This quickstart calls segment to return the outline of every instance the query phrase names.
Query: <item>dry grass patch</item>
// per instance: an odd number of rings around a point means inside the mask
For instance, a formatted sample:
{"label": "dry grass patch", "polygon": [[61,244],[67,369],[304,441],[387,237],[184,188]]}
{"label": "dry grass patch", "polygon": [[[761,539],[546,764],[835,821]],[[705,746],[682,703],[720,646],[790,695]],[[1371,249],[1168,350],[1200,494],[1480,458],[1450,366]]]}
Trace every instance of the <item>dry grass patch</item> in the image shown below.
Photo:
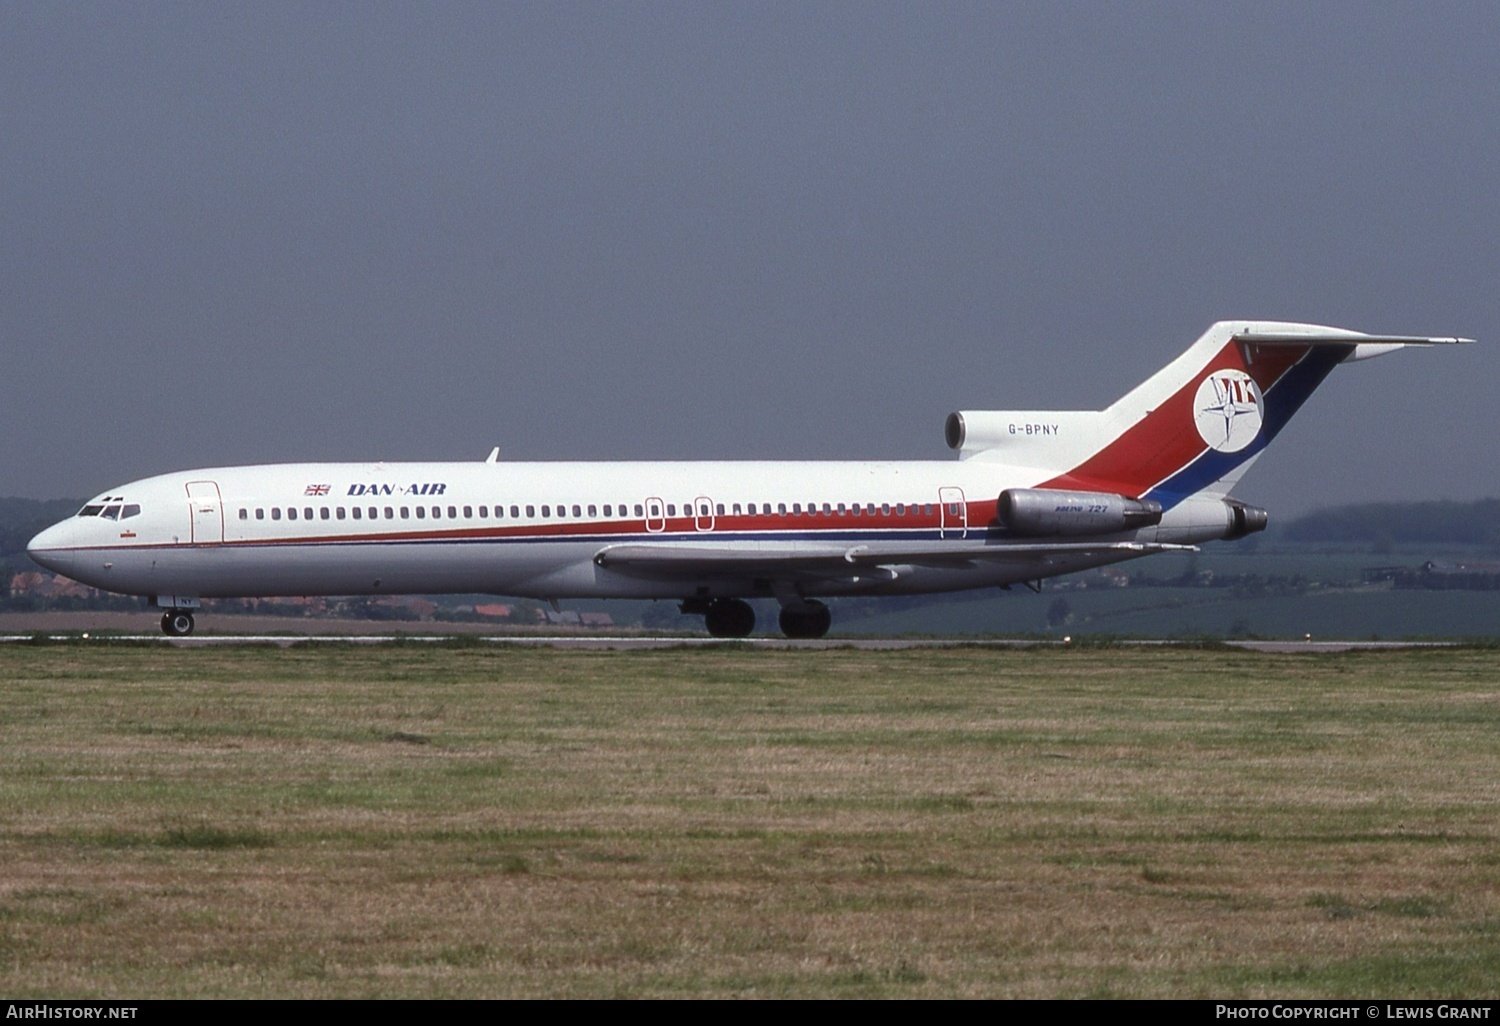
{"label": "dry grass patch", "polygon": [[559,652],[464,646],[179,649],[84,644],[0,648],[6,758],[0,766],[0,987],[12,993],[92,996],[1273,995],[1489,996],[1500,970],[1499,655],[1482,650],[1285,658],[1219,651]]}

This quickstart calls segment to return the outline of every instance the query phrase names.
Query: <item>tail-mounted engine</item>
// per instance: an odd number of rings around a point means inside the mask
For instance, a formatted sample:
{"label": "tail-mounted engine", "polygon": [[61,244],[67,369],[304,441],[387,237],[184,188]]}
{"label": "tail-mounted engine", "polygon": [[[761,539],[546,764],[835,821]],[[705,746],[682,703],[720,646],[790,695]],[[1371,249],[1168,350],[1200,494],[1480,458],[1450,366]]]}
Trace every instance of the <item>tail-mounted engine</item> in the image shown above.
{"label": "tail-mounted engine", "polygon": [[1162,506],[1157,501],[1137,499],[1110,493],[1063,491],[1043,489],[1006,489],[999,494],[998,517],[1003,527],[1015,534],[1029,536],[1066,536],[1104,534],[1133,530],[1159,524],[1163,514]]}
{"label": "tail-mounted engine", "polygon": [[1267,527],[1269,515],[1266,510],[1232,499],[1224,499],[1224,503],[1229,509],[1229,526],[1224,538],[1230,540],[1241,538],[1249,534],[1263,531]]}

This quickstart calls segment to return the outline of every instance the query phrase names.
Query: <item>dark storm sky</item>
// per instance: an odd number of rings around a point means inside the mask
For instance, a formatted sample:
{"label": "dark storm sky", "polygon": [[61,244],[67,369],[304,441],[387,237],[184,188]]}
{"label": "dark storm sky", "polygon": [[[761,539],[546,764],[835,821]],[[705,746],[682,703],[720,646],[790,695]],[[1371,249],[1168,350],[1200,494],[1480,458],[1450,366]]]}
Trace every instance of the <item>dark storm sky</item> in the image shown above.
{"label": "dark storm sky", "polygon": [[1338,371],[1236,492],[1283,515],[1338,501],[1500,495],[1494,382],[1500,377],[1500,6],[1485,4],[327,4],[43,4],[0,1],[0,495],[83,496],[140,476],[201,465],[302,460],[480,459],[497,443],[506,458],[946,458],[941,421],[954,408],[1101,408],[1175,355],[1217,318],[1305,319],[1369,331],[1477,335],[1480,346],[1400,354]]}

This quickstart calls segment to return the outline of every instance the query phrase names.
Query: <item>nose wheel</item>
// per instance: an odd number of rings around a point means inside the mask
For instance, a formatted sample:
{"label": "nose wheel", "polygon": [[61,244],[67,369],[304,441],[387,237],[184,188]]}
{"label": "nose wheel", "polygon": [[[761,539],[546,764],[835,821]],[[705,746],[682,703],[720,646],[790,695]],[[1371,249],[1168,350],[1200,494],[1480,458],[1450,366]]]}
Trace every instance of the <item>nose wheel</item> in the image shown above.
{"label": "nose wheel", "polygon": [[161,624],[162,631],[167,635],[177,637],[191,634],[195,625],[194,617],[191,612],[184,610],[170,610],[162,615]]}

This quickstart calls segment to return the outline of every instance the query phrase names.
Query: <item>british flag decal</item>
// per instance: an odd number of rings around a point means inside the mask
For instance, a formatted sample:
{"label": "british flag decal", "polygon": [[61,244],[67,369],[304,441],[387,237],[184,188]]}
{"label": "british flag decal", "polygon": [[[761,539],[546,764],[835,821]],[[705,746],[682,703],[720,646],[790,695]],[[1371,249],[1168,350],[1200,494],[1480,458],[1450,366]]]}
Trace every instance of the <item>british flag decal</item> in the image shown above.
{"label": "british flag decal", "polygon": [[330,485],[326,484],[311,484],[306,487],[304,494],[306,496],[327,496],[330,492]]}

